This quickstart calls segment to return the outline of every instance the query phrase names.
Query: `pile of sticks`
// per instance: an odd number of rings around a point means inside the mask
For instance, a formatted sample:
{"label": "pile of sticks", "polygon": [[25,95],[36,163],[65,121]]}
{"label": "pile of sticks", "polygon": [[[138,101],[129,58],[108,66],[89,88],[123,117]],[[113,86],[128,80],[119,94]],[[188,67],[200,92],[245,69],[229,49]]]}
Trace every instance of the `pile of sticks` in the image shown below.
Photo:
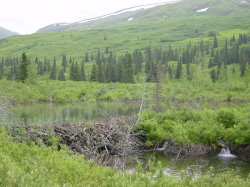
{"label": "pile of sticks", "polygon": [[[110,118],[99,122],[79,123],[53,123],[52,125],[34,126],[26,126],[24,127],[27,133],[28,137],[34,141],[42,140],[46,145],[50,145],[51,143],[49,139],[52,136],[56,135],[60,137],[59,149],[61,144],[67,145],[70,149],[79,154],[84,154],[86,159],[93,159],[97,163],[103,165],[114,165],[114,158],[118,158],[123,156],[124,152],[124,145],[126,148],[126,155],[135,155],[145,149],[145,138],[141,135],[130,132],[129,138],[127,135],[129,130],[130,124],[134,124],[134,120],[130,117],[125,117],[121,118]],[[15,137],[15,132],[13,131],[12,135]]]}

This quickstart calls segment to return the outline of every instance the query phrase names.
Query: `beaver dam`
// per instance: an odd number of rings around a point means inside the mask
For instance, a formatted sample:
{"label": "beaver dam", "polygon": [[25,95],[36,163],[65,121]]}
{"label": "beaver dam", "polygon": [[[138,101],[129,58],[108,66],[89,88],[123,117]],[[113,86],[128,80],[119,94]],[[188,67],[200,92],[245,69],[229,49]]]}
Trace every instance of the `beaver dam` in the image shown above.
{"label": "beaver dam", "polygon": [[228,168],[236,168],[239,173],[247,174],[250,170],[250,165],[246,163],[239,158],[235,158],[227,159],[218,157],[219,150],[209,146],[191,144],[181,145],[175,144],[173,139],[159,145],[149,146],[146,145],[146,139],[144,135],[129,131],[130,125],[134,123],[136,119],[129,117],[122,117],[118,118],[110,118],[100,121],[95,121],[83,123],[59,123],[45,124],[41,126],[34,125],[18,126],[11,128],[10,132],[12,136],[18,139],[22,131],[25,136],[31,140],[36,142],[43,141],[45,145],[50,146],[52,145],[51,137],[58,136],[59,140],[56,145],[59,151],[64,144],[76,154],[83,154],[87,160],[93,160],[98,164],[112,167],[118,169],[133,169],[138,161],[143,162],[146,166],[148,161],[154,157],[155,161],[160,161],[165,165],[167,174],[174,174],[178,175],[178,172],[194,170],[203,170],[206,172],[211,167],[218,167],[218,171]]}

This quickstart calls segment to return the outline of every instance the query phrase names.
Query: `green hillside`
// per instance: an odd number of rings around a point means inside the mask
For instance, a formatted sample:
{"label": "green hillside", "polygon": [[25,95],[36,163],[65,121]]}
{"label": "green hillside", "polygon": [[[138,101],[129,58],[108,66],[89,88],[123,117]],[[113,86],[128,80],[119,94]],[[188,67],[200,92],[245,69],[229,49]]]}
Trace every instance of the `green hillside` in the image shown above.
{"label": "green hillside", "polygon": [[[243,3],[239,0],[234,0],[228,1],[222,0],[218,1],[212,0],[201,1],[195,0],[184,0],[177,3],[164,5],[149,9],[130,12],[83,24],[76,24],[71,28],[64,32],[46,33],[40,33],[22,36],[16,36],[6,39],[0,40],[0,52],[1,56],[20,56],[24,50],[31,58],[48,56],[48,58],[59,57],[65,54],[72,56],[77,60],[81,60],[86,52],[96,52],[99,47],[102,51],[107,46],[117,54],[122,53],[136,49],[144,48],[149,45],[154,46],[168,46],[171,42],[175,45],[186,43],[189,41],[211,40],[208,36],[210,32],[217,32],[220,38],[231,37],[233,33],[248,33],[250,29],[250,10],[249,12],[250,2]],[[210,7],[207,12],[196,12],[197,10]],[[126,20],[134,16],[134,20],[129,22]],[[107,35],[107,40],[103,40],[105,35]]]}

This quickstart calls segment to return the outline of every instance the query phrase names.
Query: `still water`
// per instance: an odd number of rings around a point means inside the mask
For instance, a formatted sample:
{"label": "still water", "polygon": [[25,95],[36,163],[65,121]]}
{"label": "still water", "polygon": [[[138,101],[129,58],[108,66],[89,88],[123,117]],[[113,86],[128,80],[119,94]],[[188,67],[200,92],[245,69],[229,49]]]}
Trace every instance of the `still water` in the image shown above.
{"label": "still water", "polygon": [[11,118],[12,122],[24,124],[40,124],[50,122],[82,122],[94,120],[99,120],[104,118],[121,116],[125,116],[132,115],[138,112],[139,106],[139,102],[121,103],[109,103],[103,102],[101,103],[90,103],[68,104],[60,104],[48,103],[28,105],[18,105],[14,106],[11,110],[12,115]]}
{"label": "still water", "polygon": [[186,157],[178,159],[177,159],[172,155],[167,154],[163,152],[157,152],[155,153],[151,152],[145,155],[144,161],[146,161],[150,156],[152,159],[152,155],[154,155],[155,162],[156,162],[160,161],[164,169],[164,173],[167,175],[175,176],[177,177],[182,176],[186,176],[186,175],[195,177],[198,176],[211,173],[212,172],[218,174],[225,172],[231,171],[235,174],[243,177],[247,177],[250,173],[250,162],[247,162],[242,160],[238,157],[224,157],[220,156],[217,154],[212,154],[203,156],[191,157]]}
{"label": "still water", "polygon": [[[11,109],[12,111],[11,122],[19,124],[41,124],[49,122],[84,122],[94,120],[99,120],[103,118],[112,117],[132,115],[138,113],[140,102],[120,103],[113,103],[111,102],[107,103],[103,102],[101,103],[90,103],[68,104],[57,104],[49,103],[29,105],[19,105],[15,106]],[[160,161],[165,169],[164,172],[167,175],[177,176],[177,177],[188,174],[195,175],[194,176],[206,174],[212,170],[216,173],[220,173],[226,171],[232,170],[234,173],[244,177],[248,176],[250,172],[250,162],[243,161],[237,157],[231,158],[220,157],[217,155],[209,155],[201,157],[192,157],[184,158],[176,160],[173,156],[165,154],[163,152],[151,153],[146,154],[142,161],[145,161],[150,157],[154,156],[156,162]],[[250,154],[249,159],[250,161]]]}

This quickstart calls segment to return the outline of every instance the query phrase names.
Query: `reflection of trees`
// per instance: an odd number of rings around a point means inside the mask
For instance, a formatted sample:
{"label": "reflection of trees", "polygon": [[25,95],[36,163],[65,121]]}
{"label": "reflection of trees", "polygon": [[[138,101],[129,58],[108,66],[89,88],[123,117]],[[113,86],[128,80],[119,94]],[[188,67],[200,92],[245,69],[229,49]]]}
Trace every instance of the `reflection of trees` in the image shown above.
{"label": "reflection of trees", "polygon": [[10,104],[6,98],[2,96],[0,96],[0,124],[8,122],[6,121],[9,115],[8,108],[10,105]]}
{"label": "reflection of trees", "polygon": [[26,113],[22,113],[20,117],[21,119],[22,124],[27,125],[28,123],[28,115]]}

